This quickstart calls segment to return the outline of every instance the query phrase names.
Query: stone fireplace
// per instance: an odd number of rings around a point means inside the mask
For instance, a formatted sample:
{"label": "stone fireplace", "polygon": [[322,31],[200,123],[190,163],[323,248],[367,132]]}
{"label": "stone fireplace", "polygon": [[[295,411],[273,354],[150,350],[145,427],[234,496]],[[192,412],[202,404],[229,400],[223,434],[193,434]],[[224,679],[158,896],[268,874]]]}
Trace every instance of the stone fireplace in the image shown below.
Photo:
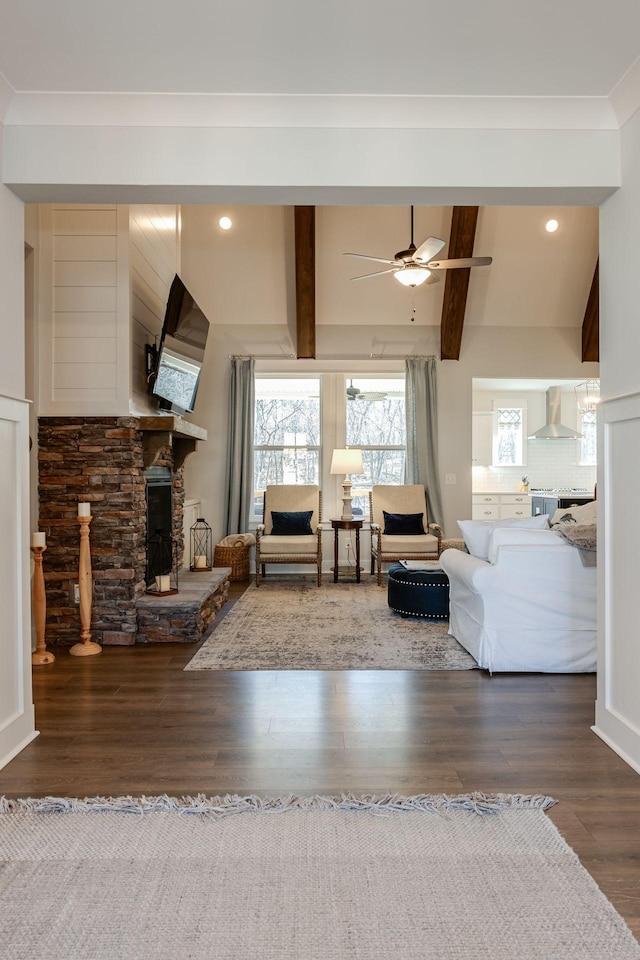
{"label": "stone fireplace", "polygon": [[[45,417],[39,419],[39,476],[40,528],[46,532],[45,578],[47,598],[47,642],[71,646],[79,637],[78,607],[74,600],[74,585],[78,580],[79,533],[77,519],[77,501],[90,501],[93,520],[90,528],[93,583],[92,638],[103,644],[129,644],[148,639],[148,632],[140,634],[139,609],[148,581],[147,559],[148,510],[153,524],[161,514],[178,544],[178,562],[182,565],[183,549],[184,459],[195,450],[198,439],[206,439],[206,432],[176,417]],[[165,639],[195,639],[199,637],[180,637],[176,631]]]}

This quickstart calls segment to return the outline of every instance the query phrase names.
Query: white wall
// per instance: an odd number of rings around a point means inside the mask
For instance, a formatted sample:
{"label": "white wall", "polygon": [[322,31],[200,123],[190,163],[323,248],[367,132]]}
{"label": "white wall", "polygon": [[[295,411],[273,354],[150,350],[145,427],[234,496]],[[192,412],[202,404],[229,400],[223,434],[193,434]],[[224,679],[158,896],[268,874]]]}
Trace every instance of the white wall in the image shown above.
{"label": "white wall", "polygon": [[176,205],[133,204],[129,208],[129,227],[131,282],[131,412],[138,414],[157,412],[157,404],[150,399],[147,388],[145,353],[145,345],[157,342],[161,332],[170,286],[175,274],[180,271],[180,211]]}
{"label": "white wall", "polygon": [[605,548],[599,550],[599,660],[598,693],[595,731],[640,772],[640,646],[638,642],[638,543],[640,539],[640,513],[630,505],[636,495],[640,461],[640,326],[637,321],[640,298],[640,274],[637,267],[640,250],[638,227],[640,220],[640,113],[636,113],[621,131],[623,188],[603,206],[601,221],[601,391],[605,401],[600,404],[602,465],[599,469],[599,490],[603,491],[599,517],[599,537]]}
{"label": "white wall", "polygon": [[[0,557],[0,664],[0,768],[36,736],[31,686],[31,646],[29,576],[29,476],[28,445],[29,427],[28,404],[24,401],[25,379],[24,265],[24,205],[0,183],[0,340],[3,346],[0,356],[0,540],[3,546]],[[0,124],[0,148],[3,129]]]}

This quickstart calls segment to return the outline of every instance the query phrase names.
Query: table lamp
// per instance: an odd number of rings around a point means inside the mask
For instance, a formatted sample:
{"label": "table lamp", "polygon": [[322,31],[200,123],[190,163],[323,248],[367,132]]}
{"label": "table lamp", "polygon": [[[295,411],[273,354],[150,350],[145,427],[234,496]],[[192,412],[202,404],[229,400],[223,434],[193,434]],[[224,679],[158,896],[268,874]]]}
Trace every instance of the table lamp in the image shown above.
{"label": "table lamp", "polygon": [[344,474],[345,478],[342,484],[343,490],[343,510],[341,519],[346,520],[353,520],[350,474],[363,474],[362,452],[358,449],[336,449],[333,452],[330,474]]}

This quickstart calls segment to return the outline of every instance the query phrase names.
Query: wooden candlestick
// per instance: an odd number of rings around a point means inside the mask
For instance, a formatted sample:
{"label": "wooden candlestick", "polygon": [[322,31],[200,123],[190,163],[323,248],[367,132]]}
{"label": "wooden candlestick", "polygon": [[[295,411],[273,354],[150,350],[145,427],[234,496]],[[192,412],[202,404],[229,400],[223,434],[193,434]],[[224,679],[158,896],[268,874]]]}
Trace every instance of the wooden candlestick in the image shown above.
{"label": "wooden candlestick", "polygon": [[102,653],[101,645],[91,640],[92,580],[89,534],[89,527],[92,517],[88,516],[78,516],[78,522],[80,526],[79,573],[79,598],[81,633],[81,641],[70,648],[70,654],[77,656],[88,656]]}
{"label": "wooden candlestick", "polygon": [[47,546],[31,546],[34,561],[33,592],[33,611],[36,636],[36,649],[31,656],[33,665],[40,665],[52,663],[55,659],[54,655],[46,649],[45,635],[46,619],[46,597],[43,572],[42,556]]}

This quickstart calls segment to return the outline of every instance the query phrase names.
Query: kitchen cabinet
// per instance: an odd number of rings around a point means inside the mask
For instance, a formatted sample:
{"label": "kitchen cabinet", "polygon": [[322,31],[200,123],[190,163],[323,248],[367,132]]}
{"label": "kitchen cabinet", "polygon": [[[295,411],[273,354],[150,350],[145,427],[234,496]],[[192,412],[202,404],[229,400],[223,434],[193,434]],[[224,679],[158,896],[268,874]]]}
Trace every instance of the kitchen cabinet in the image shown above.
{"label": "kitchen cabinet", "polygon": [[493,427],[493,414],[489,411],[474,411],[472,415],[472,466],[490,466],[492,462]]}
{"label": "kitchen cabinet", "polygon": [[513,518],[522,518],[531,516],[531,506],[529,496],[525,493],[497,494],[472,494],[472,520],[495,520]]}

